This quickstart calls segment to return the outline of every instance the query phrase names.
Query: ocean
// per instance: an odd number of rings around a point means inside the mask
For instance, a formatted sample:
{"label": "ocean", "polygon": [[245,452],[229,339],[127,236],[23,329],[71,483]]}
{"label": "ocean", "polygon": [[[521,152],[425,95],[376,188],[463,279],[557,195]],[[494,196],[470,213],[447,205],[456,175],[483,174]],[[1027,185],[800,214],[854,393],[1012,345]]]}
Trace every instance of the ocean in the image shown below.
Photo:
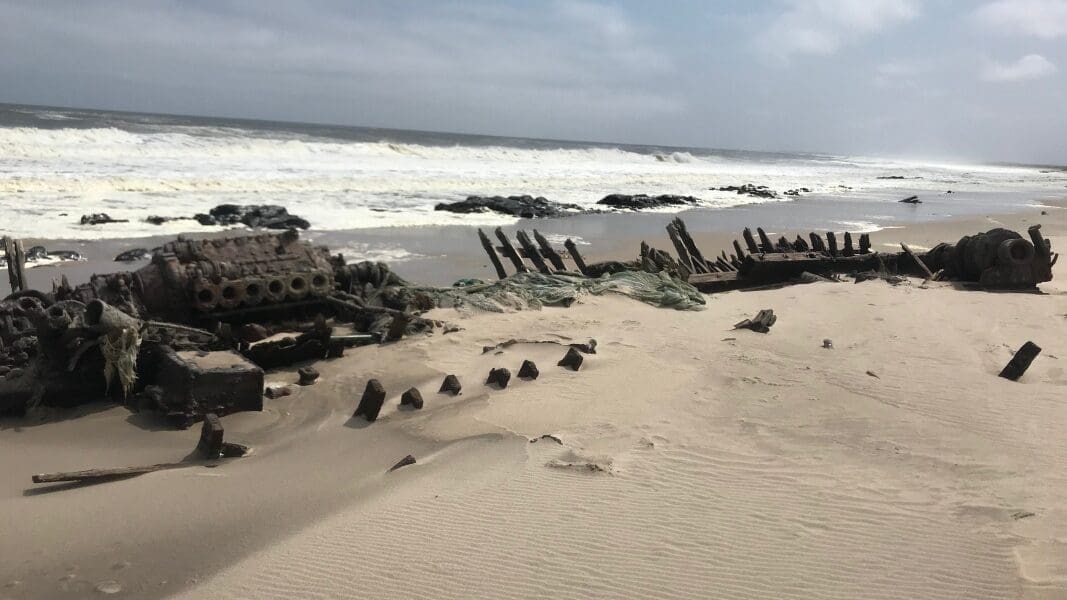
{"label": "ocean", "polygon": [[[808,187],[811,198],[869,203],[854,230],[877,230],[894,217],[882,208],[909,193],[940,197],[952,189],[961,213],[983,206],[967,193],[1004,202],[1037,205],[1042,197],[1062,196],[1067,184],[1067,171],[1036,166],[956,164],[810,154],[770,153],[512,138],[325,125],[160,115],[0,104],[0,206],[4,211],[2,234],[40,239],[128,238],[216,230],[187,220],[156,225],[144,221],[148,216],[187,217],[222,203],[278,204],[307,219],[318,232],[439,225],[505,225],[517,220],[496,214],[463,215],[434,211],[434,205],[476,195],[528,194],[590,207],[609,193],[683,194],[698,197],[703,208],[720,209],[761,202],[792,202],[788,196],[770,200],[718,191],[718,187],[751,183],[781,192]],[[101,212],[130,222],[93,226],[80,224],[80,215]]]}

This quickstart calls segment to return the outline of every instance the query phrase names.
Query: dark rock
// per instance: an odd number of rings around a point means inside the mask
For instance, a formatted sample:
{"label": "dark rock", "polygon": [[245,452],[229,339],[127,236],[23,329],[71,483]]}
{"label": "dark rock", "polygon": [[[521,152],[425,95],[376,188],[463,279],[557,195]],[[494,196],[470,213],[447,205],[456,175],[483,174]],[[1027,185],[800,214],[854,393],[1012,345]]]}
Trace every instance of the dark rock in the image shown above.
{"label": "dark rock", "polygon": [[486,197],[482,196],[470,196],[466,199],[458,202],[436,204],[435,210],[464,214],[479,213],[490,211],[522,218],[543,218],[560,217],[582,212],[587,212],[578,205],[557,203],[548,200],[543,197],[533,197],[528,195],[503,197],[499,196]]}
{"label": "dark rock", "polygon": [[651,196],[643,194],[634,195],[616,194],[611,194],[598,201],[597,205],[602,205],[633,210],[639,210],[678,205],[693,204],[697,203],[698,199],[692,196],[666,195]]}
{"label": "dark rock", "polygon": [[535,443],[541,440],[549,440],[553,441],[559,445],[563,445],[563,441],[558,437],[554,435],[550,434],[543,434],[538,438],[531,439],[529,443]]}
{"label": "dark rock", "polygon": [[29,261],[35,261],[47,258],[48,252],[44,246],[34,246],[25,251],[25,258]]}
{"label": "dark rock", "polygon": [[312,385],[320,376],[319,372],[311,366],[298,369],[299,381],[298,380],[299,385],[304,386]]}
{"label": "dark rock", "polygon": [[765,186],[758,186],[750,183],[739,186],[726,186],[718,188],[718,191],[733,191],[740,195],[748,195],[754,197],[769,199],[773,199],[778,198],[778,193]]}
{"label": "dark rock", "polygon": [[486,381],[486,385],[495,385],[502,389],[506,388],[511,378],[511,373],[509,369],[505,368],[492,368]]}
{"label": "dark rock", "polygon": [[209,226],[215,225],[226,226],[242,224],[252,228],[273,229],[289,229],[293,228],[306,229],[310,228],[310,223],[301,217],[289,214],[285,207],[273,205],[245,205],[223,204],[211,209],[208,214],[198,213],[192,217],[202,225]]}
{"label": "dark rock", "polygon": [[150,216],[145,219],[145,221],[151,224],[157,225],[161,225],[167,222],[187,220],[193,220],[195,217],[172,217],[154,216]]}
{"label": "dark rock", "polygon": [[388,472],[391,472],[401,468],[409,465],[416,464],[416,459],[411,455],[407,455],[390,468]]}
{"label": "dark rock", "polygon": [[880,176],[876,177],[876,179],[883,180],[901,180],[906,179],[906,177],[899,175],[892,175],[890,176]]}
{"label": "dark rock", "polygon": [[197,451],[205,458],[210,459],[214,459],[219,457],[222,451],[224,431],[221,421],[217,415],[213,413],[207,413],[204,418],[200,439],[197,446]]}
{"label": "dark rock", "polygon": [[377,419],[386,396],[385,390],[382,384],[376,379],[370,379],[367,384],[365,390],[358,406],[353,416],[356,417],[363,416],[368,422],[373,422]]}
{"label": "dark rock", "polygon": [[439,390],[439,393],[448,393],[454,396],[458,395],[461,391],[462,387],[458,379],[453,373],[445,377]]}
{"label": "dark rock", "polygon": [[270,336],[270,334],[266,327],[257,323],[249,323],[240,326],[238,330],[238,335],[241,340],[248,343],[252,343],[264,340]]}
{"label": "dark rock", "polygon": [[123,223],[128,222],[128,220],[122,219],[114,219],[106,213],[93,213],[95,214],[83,215],[80,220],[80,224],[85,225],[97,225],[113,223]]}
{"label": "dark rock", "polygon": [[121,253],[114,258],[114,261],[119,262],[134,262],[151,258],[151,254],[149,250],[144,248],[134,248]]}
{"label": "dark rock", "polygon": [[529,360],[524,360],[518,373],[518,377],[522,379],[531,380],[537,379],[539,375],[539,371],[535,363]]}
{"label": "dark rock", "polygon": [[231,442],[223,442],[221,446],[221,456],[228,458],[238,458],[246,456],[251,453],[251,448],[247,445]]}
{"label": "dark rock", "polygon": [[591,339],[586,343],[582,344],[576,343],[569,344],[569,346],[576,349],[581,352],[585,354],[596,354],[597,341],[595,339]]}
{"label": "dark rock", "polygon": [[76,251],[68,250],[59,250],[57,251],[50,251],[46,254],[50,257],[62,259],[60,260],[75,261],[82,260],[82,255]]}
{"label": "dark rock", "polygon": [[413,387],[402,394],[400,402],[401,406],[409,406],[417,410],[422,409],[424,405],[424,401],[419,390]]}
{"label": "dark rock", "polygon": [[20,378],[23,374],[23,370],[20,368],[13,368],[5,374],[5,379],[12,380]]}
{"label": "dark rock", "polygon": [[574,371],[579,370],[584,360],[583,356],[576,348],[570,348],[564,358],[558,362],[558,366],[568,368]]}
{"label": "dark rock", "polygon": [[900,203],[904,203],[915,204],[922,203],[918,196],[913,195],[899,201]]}
{"label": "dark rock", "polygon": [[277,386],[273,387],[267,387],[264,394],[269,400],[291,395],[292,391],[288,386]]}

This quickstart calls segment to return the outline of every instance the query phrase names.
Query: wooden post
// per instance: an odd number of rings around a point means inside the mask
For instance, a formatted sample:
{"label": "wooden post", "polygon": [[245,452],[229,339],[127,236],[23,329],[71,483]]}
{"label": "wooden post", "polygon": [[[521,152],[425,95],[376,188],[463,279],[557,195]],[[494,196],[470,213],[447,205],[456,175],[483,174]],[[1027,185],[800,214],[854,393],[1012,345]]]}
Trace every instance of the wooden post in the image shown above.
{"label": "wooden post", "polygon": [[811,246],[812,250],[819,252],[826,252],[827,250],[826,246],[821,237],[816,232],[812,232],[808,235],[811,241]]}
{"label": "wooden post", "polygon": [[524,230],[519,230],[516,234],[517,239],[528,257],[539,271],[544,274],[548,274],[551,272],[537,249],[533,244],[528,235]]}
{"label": "wooden post", "polygon": [[688,252],[678,233],[676,226],[672,223],[667,224],[666,229],[678,255],[679,261],[693,273],[695,269]]}
{"label": "wooden post", "polygon": [[801,252],[807,252],[809,249],[808,243],[798,234],[795,241],[793,245],[796,251]]}
{"label": "wooden post", "polygon": [[1011,360],[998,375],[1016,382],[1025,372],[1041,351],[1040,347],[1028,340],[1015,354]]}
{"label": "wooden post", "polygon": [[765,232],[762,228],[757,227],[757,235],[759,236],[761,247],[761,251],[764,253],[774,253],[775,249],[774,245],[769,238]]}
{"label": "wooden post", "polygon": [[861,254],[865,254],[870,253],[871,246],[869,234],[864,233],[860,235],[859,244],[859,250]]}
{"label": "wooden post", "polygon": [[905,244],[901,242],[901,246],[905,253],[914,260],[926,275],[926,279],[930,280],[934,280],[934,274],[924,262]]}
{"label": "wooden post", "polygon": [[834,232],[827,232],[826,237],[827,237],[828,249],[831,256],[836,257],[838,254],[838,249],[836,237]]}
{"label": "wooden post", "polygon": [[707,271],[708,262],[691,237],[684,222],[679,218],[675,218],[673,221],[680,237],[687,249],[691,257],[694,268],[698,273]]}
{"label": "wooden post", "polygon": [[733,242],[733,248],[734,246],[736,256],[738,260],[744,260],[745,254],[736,238]]}
{"label": "wooden post", "polygon": [[503,279],[507,277],[507,274],[490,240],[483,230],[479,228],[478,234],[482,244],[492,263],[497,273],[499,279]]}
{"label": "wooden post", "polygon": [[844,246],[842,254],[845,256],[853,256],[855,253],[853,246],[853,241],[850,232],[845,231],[844,236]]}
{"label": "wooden post", "polygon": [[1034,224],[1027,229],[1035,249],[1035,254],[1040,257],[1049,257],[1049,248],[1040,232],[1041,224]]}
{"label": "wooden post", "polygon": [[562,259],[556,250],[551,246],[546,238],[535,229],[533,232],[534,237],[541,249],[542,254],[551,262],[554,268],[561,271],[566,271],[567,269]]}
{"label": "wooden post", "polygon": [[27,289],[27,285],[25,279],[25,254],[21,240],[16,240],[9,237],[4,237],[3,242],[7,261],[9,282],[13,293]]}
{"label": "wooden post", "polygon": [[526,273],[530,271],[523,262],[514,247],[503,232],[499,226],[495,231],[496,236],[502,245],[505,256],[511,260],[518,273]]}
{"label": "wooden post", "polygon": [[760,254],[761,252],[754,239],[752,233],[750,229],[746,227],[743,231],[742,235],[750,254]]}
{"label": "wooden post", "polygon": [[565,241],[564,245],[578,269],[582,274],[588,276],[589,272],[587,267],[582,257],[578,251],[576,244],[569,238]]}

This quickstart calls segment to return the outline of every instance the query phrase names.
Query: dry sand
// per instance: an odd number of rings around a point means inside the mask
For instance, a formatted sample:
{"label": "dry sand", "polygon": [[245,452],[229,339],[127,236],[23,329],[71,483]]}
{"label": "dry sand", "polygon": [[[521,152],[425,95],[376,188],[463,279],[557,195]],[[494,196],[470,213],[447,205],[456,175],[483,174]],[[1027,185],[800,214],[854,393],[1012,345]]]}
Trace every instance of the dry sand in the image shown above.
{"label": "dry sand", "polygon": [[[685,312],[657,309],[620,297],[590,297],[568,309],[495,314],[436,311],[464,330],[351,351],[342,359],[320,363],[321,381],[256,412],[224,417],[228,439],[253,444],[256,454],[210,468],[192,467],[42,494],[29,482],[31,473],[171,461],[189,455],[199,433],[163,430],[121,408],[89,407],[40,425],[0,421],[0,598],[66,598],[115,592],[119,597],[263,598],[1067,598],[1067,342],[1067,274],[1062,263],[1041,295],[963,291],[948,284],[824,283],[708,296],[707,311]],[[874,233],[875,244],[901,240],[920,246],[995,226],[982,219]],[[579,373],[555,366],[566,348],[554,344],[518,345],[484,355],[481,348],[511,338],[600,342]],[[379,377],[391,395],[379,421],[369,425],[349,417],[368,378]],[[517,368],[526,357],[538,363],[542,377],[497,391],[481,384],[491,367]],[[995,376],[1026,339],[1045,349],[1019,383]],[[1049,215],[1000,218],[1012,228],[1040,218],[1055,248],[1067,249],[1063,210]],[[762,308],[774,308],[780,320],[767,335],[730,328]],[[412,384],[427,398],[423,411],[398,410],[397,399]],[[435,393],[444,374],[457,373],[466,388],[456,399]],[[409,452],[419,463],[388,474],[385,470]],[[267,381],[296,381],[295,371],[270,374]]]}

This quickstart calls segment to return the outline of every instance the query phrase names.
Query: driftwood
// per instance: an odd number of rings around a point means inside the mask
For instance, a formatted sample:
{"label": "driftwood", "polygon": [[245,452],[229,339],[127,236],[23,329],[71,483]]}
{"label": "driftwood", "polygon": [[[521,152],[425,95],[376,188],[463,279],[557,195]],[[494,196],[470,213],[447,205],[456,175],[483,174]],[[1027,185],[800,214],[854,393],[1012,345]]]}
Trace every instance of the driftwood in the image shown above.
{"label": "driftwood", "polygon": [[734,329],[748,329],[762,333],[768,333],[771,326],[775,324],[777,318],[774,314],[773,310],[769,309],[765,309],[760,311],[753,319],[746,319],[734,325]]}
{"label": "driftwood", "polygon": [[503,279],[507,277],[507,274],[490,240],[483,230],[479,229],[478,234],[484,249],[488,255],[499,279]]}
{"label": "driftwood", "polygon": [[169,469],[179,468],[196,465],[195,463],[183,462],[163,463],[151,465],[101,469],[91,469],[79,471],[36,474],[32,476],[33,483],[72,482],[97,481],[104,481]]}
{"label": "driftwood", "polygon": [[926,279],[931,280],[935,279],[935,275],[923,261],[905,244],[901,242],[901,246],[903,250],[921,269],[926,274]]}
{"label": "driftwood", "polygon": [[495,229],[495,235],[501,243],[505,256],[511,261],[519,273],[525,273],[529,271],[514,247],[500,228]]}
{"label": "driftwood", "polygon": [[1015,354],[1009,362],[1000,373],[999,376],[1016,382],[1026,371],[1042,349],[1031,341],[1027,341]]}
{"label": "driftwood", "polygon": [[559,253],[555,250],[544,236],[535,229],[533,235],[539,246],[543,255],[551,262],[554,268],[560,271],[568,270]]}

